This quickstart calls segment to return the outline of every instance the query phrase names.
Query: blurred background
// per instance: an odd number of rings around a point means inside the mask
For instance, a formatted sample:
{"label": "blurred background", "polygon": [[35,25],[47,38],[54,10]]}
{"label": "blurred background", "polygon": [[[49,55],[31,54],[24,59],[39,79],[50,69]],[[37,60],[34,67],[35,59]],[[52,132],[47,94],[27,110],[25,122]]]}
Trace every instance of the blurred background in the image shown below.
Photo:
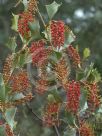
{"label": "blurred background", "polygon": [[[90,58],[91,60],[90,61],[94,62],[96,67],[102,75],[102,0],[57,0],[55,1],[59,3],[62,2],[62,5],[55,17],[55,19],[60,19],[64,20],[66,24],[68,24],[76,36],[77,38],[75,44],[79,45],[81,55],[84,48],[90,48],[92,57]],[[9,52],[8,48],[5,45],[9,37],[13,35],[14,34],[11,29],[11,25],[12,13],[17,14],[23,11],[24,7],[22,3],[20,3],[16,8],[15,5],[17,4],[18,0],[0,0],[0,71],[1,73],[2,69],[4,61],[3,61]],[[19,111],[18,115],[22,116],[22,120],[18,118],[17,120],[19,121],[17,126],[18,130],[17,134],[20,134],[20,136],[56,136],[52,130],[46,128],[38,127],[42,125],[41,124],[38,120],[36,120],[25,106],[23,111]],[[49,4],[54,1],[52,0],[39,0],[39,5],[41,12],[47,22],[48,16],[47,18],[46,10],[44,6],[45,4]]]}

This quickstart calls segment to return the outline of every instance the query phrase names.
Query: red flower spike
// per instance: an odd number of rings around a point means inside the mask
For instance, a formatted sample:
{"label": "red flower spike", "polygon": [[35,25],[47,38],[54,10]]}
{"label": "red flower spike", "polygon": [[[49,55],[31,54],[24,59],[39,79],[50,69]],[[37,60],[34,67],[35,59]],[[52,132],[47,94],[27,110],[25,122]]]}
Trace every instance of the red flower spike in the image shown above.
{"label": "red flower spike", "polygon": [[58,115],[60,108],[60,103],[55,102],[52,102],[48,103],[48,104],[45,108],[45,113],[43,118],[43,122],[46,126],[50,127],[56,125],[60,126],[59,125],[60,121],[59,120]]}
{"label": "red flower spike", "polygon": [[51,38],[53,46],[56,47],[58,46],[59,47],[63,45],[64,43],[65,36],[64,35],[65,30],[64,23],[63,21],[51,21],[50,28],[51,34]]}
{"label": "red flower spike", "polygon": [[67,86],[66,84],[67,88],[67,102],[66,109],[71,112],[76,113],[77,112],[79,107],[80,93],[80,84],[78,82],[72,81],[73,82],[69,82]]}
{"label": "red flower spike", "polygon": [[46,108],[48,114],[54,114],[59,112],[60,104],[58,103],[49,103]]}
{"label": "red flower spike", "polygon": [[38,7],[37,8],[38,0],[29,0],[28,6],[28,10],[29,12],[34,14],[34,16],[36,12]]}
{"label": "red flower spike", "polygon": [[43,79],[41,79],[37,81],[36,87],[36,91],[40,94],[44,94],[48,89],[48,81]]}
{"label": "red flower spike", "polygon": [[96,83],[94,84],[92,84],[88,85],[89,89],[87,90],[89,90],[88,97],[88,104],[89,108],[93,111],[97,108],[99,107],[100,103],[100,98],[98,94],[98,87]]}
{"label": "red flower spike", "polygon": [[11,128],[8,124],[5,124],[5,126],[6,136],[14,136],[14,134]]}
{"label": "red flower spike", "polygon": [[70,73],[70,70],[68,66],[67,67],[67,63],[65,59],[63,57],[55,66],[54,68],[56,73],[56,75],[59,81],[63,84],[65,84],[67,81],[68,77]]}
{"label": "red flower spike", "polygon": [[46,42],[43,40],[41,40],[37,42],[33,42],[30,48],[30,52],[32,53],[32,60],[33,64],[40,66],[41,65],[45,63],[46,63],[46,62],[48,58],[48,57],[52,51],[51,48],[45,48],[45,46]]}
{"label": "red flower spike", "polygon": [[80,65],[81,61],[80,62],[80,57],[76,49],[71,45],[69,46],[68,47],[68,51],[67,49],[68,53],[68,54],[74,63],[76,65]]}
{"label": "red flower spike", "polygon": [[29,38],[30,36],[30,31],[28,23],[31,22],[33,22],[34,21],[33,16],[31,13],[27,12],[23,12],[23,13],[19,15],[18,26],[18,32],[23,36],[21,37]]}
{"label": "red flower spike", "polygon": [[29,89],[30,85],[28,78],[27,73],[26,71],[18,71],[20,72],[16,73],[16,77],[14,73],[14,75],[12,75],[11,79],[12,83],[11,81],[11,86],[12,92],[21,92],[27,90],[28,87]]}
{"label": "red flower spike", "polygon": [[80,134],[80,136],[95,136],[94,133],[94,132],[88,123],[84,122],[85,123],[81,123],[80,126],[79,130]]}

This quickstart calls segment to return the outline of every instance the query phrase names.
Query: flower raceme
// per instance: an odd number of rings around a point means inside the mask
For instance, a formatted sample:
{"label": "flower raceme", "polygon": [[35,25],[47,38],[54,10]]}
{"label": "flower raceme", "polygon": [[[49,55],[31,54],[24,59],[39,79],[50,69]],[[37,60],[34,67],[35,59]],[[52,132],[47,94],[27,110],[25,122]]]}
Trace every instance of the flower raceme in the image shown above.
{"label": "flower raceme", "polygon": [[89,89],[88,96],[88,105],[91,110],[94,110],[99,107],[100,103],[100,98],[98,94],[98,87],[96,83],[92,84],[90,84],[89,87],[88,91]]}
{"label": "flower raceme", "polygon": [[38,65],[44,64],[44,61],[45,63],[48,57],[52,51],[51,52],[51,48],[46,48],[45,46],[46,42],[43,40],[39,40],[41,41],[33,42],[30,48],[30,52],[32,53],[32,60],[33,64]]}
{"label": "flower raceme", "polygon": [[12,92],[20,92],[24,91],[31,86],[30,85],[28,78],[27,73],[26,71],[20,71],[16,73],[16,77],[14,73],[14,75],[12,75],[11,80],[12,81],[11,84]]}
{"label": "flower raceme", "polygon": [[56,75],[59,81],[63,84],[67,81],[70,71],[68,65],[67,67],[67,63],[65,59],[63,57],[55,66],[54,68],[56,73]]}
{"label": "flower raceme", "polygon": [[67,90],[67,100],[66,109],[71,112],[74,113],[76,113],[77,112],[79,107],[80,93],[80,84],[79,83],[75,81],[70,81],[72,82],[69,82],[66,88]]}
{"label": "flower raceme", "polygon": [[80,62],[80,57],[78,51],[77,51],[72,45],[68,46],[68,50],[67,48],[68,54],[74,63],[76,65],[80,65],[81,61]]}
{"label": "flower raceme", "polygon": [[59,120],[58,115],[60,107],[60,104],[56,102],[52,102],[50,103],[46,106],[45,111],[43,118],[43,121],[44,125],[48,126],[48,127],[56,125],[59,125]]}
{"label": "flower raceme", "polygon": [[58,47],[57,46],[59,47],[63,45],[64,43],[65,36],[64,35],[65,30],[64,23],[63,21],[51,21],[50,24],[51,37],[51,41],[54,47]]}
{"label": "flower raceme", "polygon": [[44,94],[48,89],[48,81],[44,79],[39,79],[36,84],[36,91],[40,94]]}
{"label": "flower raceme", "polygon": [[37,8],[38,0],[29,0],[28,7],[28,9],[27,9],[29,13],[33,13],[34,16],[37,10]]}
{"label": "flower raceme", "polygon": [[26,11],[27,12],[24,12],[19,15],[18,26],[18,32],[23,36],[21,37],[28,38],[30,37],[30,33],[29,24],[27,23],[32,22],[34,21],[33,16],[32,14]]}
{"label": "flower raceme", "polygon": [[14,136],[14,134],[11,128],[8,124],[5,124],[5,126],[6,136]]}
{"label": "flower raceme", "polygon": [[80,123],[80,129],[79,127],[80,135],[81,136],[95,136],[93,131],[89,124],[85,122],[81,122],[83,123]]}

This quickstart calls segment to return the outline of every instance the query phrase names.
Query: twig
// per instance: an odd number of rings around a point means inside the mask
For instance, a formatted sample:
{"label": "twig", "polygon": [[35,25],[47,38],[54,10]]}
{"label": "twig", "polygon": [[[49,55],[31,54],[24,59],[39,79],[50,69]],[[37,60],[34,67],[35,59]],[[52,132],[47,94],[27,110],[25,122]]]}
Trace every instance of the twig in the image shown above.
{"label": "twig", "polygon": [[32,109],[29,105],[30,104],[26,104],[26,105],[29,110],[30,112],[31,110],[31,112],[38,120],[42,122],[42,120]]}
{"label": "twig", "polygon": [[56,125],[54,125],[55,133],[56,131],[57,136],[60,136],[60,134]]}
{"label": "twig", "polygon": [[46,25],[44,20],[38,8],[37,7],[37,11],[40,18],[45,28],[46,28]]}
{"label": "twig", "polygon": [[16,7],[23,1],[20,0],[15,4],[14,8],[15,7]]}

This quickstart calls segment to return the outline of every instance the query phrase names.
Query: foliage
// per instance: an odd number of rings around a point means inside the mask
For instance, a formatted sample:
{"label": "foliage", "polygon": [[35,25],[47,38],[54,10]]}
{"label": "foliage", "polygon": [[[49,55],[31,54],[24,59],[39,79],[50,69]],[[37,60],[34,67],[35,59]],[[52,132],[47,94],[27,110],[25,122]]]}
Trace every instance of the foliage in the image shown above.
{"label": "foliage", "polygon": [[[37,5],[38,4],[37,0],[30,0],[29,2],[25,1],[22,1],[25,6],[26,4],[24,11],[22,11],[22,14],[15,15],[13,14],[12,24],[11,28],[15,31],[16,36],[21,40],[20,49],[17,45],[17,39],[14,37],[10,37],[8,42],[6,45],[11,51],[10,55],[12,59],[9,60],[9,56],[6,57],[9,62],[5,61],[3,73],[0,76],[0,112],[2,117],[1,122],[2,128],[1,126],[0,132],[2,135],[9,136],[13,136],[15,135],[13,131],[16,127],[17,123],[15,121],[18,105],[24,105],[32,114],[36,118],[45,126],[50,128],[49,131],[54,128],[57,135],[66,136],[68,135],[73,136],[79,135],[84,136],[95,136],[91,124],[90,117],[94,118],[98,112],[100,115],[101,107],[101,98],[99,93],[100,89],[99,84],[101,82],[101,78],[100,74],[91,62],[90,66],[86,66],[87,60],[90,55],[90,51],[87,47],[83,52],[83,58],[81,59],[77,49],[72,45],[75,40],[75,36],[70,28],[63,21],[51,20],[57,12],[61,5],[54,1],[51,5],[46,5],[46,9],[50,19],[46,24],[41,14]],[[34,17],[38,14],[42,22],[43,28],[40,27],[40,24],[36,17]],[[59,127],[63,131],[58,130]],[[44,134],[48,134],[47,130]],[[24,125],[27,125],[25,120]],[[33,100],[32,106],[30,105]],[[31,131],[28,132],[31,133]]]}

